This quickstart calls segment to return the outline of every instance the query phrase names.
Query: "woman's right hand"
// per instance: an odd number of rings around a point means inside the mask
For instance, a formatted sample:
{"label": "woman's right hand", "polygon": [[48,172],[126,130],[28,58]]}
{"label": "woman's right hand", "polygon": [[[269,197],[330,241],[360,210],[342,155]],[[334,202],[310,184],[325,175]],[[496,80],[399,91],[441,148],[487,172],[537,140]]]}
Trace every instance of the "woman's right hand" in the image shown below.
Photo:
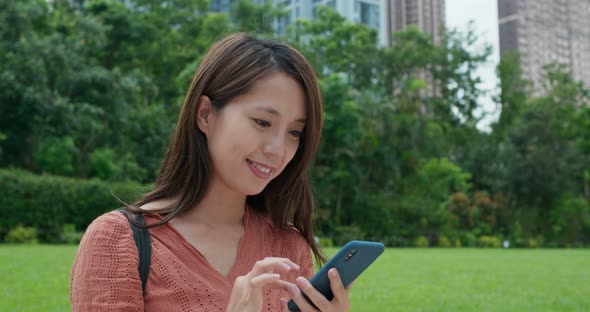
{"label": "woman's right hand", "polygon": [[258,261],[247,275],[238,277],[235,281],[227,308],[226,312],[234,312],[238,311],[249,312],[261,312],[263,305],[263,287],[281,290],[288,291],[290,286],[294,284],[281,279],[282,274],[284,278],[288,274],[294,274],[300,269],[298,265],[286,258],[268,257]]}

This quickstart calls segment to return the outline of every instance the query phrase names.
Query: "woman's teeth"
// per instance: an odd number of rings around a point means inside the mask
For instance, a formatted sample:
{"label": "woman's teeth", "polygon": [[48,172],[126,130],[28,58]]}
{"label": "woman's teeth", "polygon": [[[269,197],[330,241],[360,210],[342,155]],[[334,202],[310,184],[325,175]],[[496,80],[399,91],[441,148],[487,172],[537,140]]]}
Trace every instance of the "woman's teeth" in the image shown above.
{"label": "woman's teeth", "polygon": [[251,164],[257,169],[262,172],[266,174],[271,173],[269,172],[273,169],[265,167],[264,167],[252,161],[248,160],[250,164]]}

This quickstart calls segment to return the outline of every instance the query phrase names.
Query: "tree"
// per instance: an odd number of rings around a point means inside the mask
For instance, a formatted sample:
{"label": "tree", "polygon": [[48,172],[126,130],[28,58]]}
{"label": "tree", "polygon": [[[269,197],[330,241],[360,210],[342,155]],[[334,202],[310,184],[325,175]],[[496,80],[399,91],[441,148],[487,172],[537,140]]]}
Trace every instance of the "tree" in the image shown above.
{"label": "tree", "polygon": [[499,78],[499,83],[500,95],[494,99],[501,108],[501,113],[498,121],[494,126],[494,133],[501,135],[505,129],[509,128],[525,107],[527,101],[530,97],[530,93],[528,89],[530,85],[530,81],[524,80],[520,62],[520,56],[517,52],[509,51],[503,55],[501,60],[497,67],[496,72]]}
{"label": "tree", "polygon": [[507,136],[500,146],[499,158],[500,162],[497,188],[511,197],[516,201],[522,225],[531,232],[550,233],[551,211],[562,208],[559,201],[562,196],[575,190],[575,194],[583,195],[584,175],[589,158],[580,147],[580,142],[584,141],[583,123],[581,124],[577,118],[582,111],[583,103],[588,103],[588,92],[560,67],[551,65],[547,67],[546,85],[550,86],[547,95],[533,99],[513,122],[513,126],[507,131]]}
{"label": "tree", "polygon": [[304,54],[316,70],[316,74],[321,77],[335,73],[345,74],[352,87],[360,89],[373,85],[374,75],[377,59],[377,32],[362,24],[349,22],[343,17],[329,8],[321,5],[317,10],[317,18],[313,20],[297,20],[290,30],[289,37]]}

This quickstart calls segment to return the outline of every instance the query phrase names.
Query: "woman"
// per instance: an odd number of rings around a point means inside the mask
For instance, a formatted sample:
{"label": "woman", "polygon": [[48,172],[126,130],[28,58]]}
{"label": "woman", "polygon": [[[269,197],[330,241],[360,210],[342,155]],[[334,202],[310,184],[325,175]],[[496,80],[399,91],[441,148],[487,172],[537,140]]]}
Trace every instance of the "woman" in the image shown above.
{"label": "woman", "polygon": [[[72,269],[70,297],[74,311],[287,311],[286,302],[292,297],[302,311],[348,311],[350,288],[345,290],[334,268],[329,274],[335,297],[330,303],[308,283],[313,271],[310,248],[319,263],[326,262],[312,234],[313,195],[309,179],[310,164],[319,143],[322,125],[322,106],[320,90],[312,68],[299,52],[285,44],[269,40],[261,40],[245,34],[235,34],[222,39],[209,50],[196,71],[180,113],[176,129],[163,160],[154,190],[146,194],[132,206],[125,207],[130,213],[143,214],[150,230],[152,251],[150,271],[144,293],[138,273],[138,254],[128,220],[121,213],[111,212],[98,217],[88,228],[81,243]],[[303,298],[302,291],[315,303],[316,309]]]}

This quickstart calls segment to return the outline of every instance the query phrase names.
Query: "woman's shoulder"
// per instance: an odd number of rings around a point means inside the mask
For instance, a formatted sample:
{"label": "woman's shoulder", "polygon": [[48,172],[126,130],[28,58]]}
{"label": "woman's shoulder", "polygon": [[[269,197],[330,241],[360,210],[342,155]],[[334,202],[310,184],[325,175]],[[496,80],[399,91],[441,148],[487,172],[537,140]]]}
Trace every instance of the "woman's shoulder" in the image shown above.
{"label": "woman's shoulder", "polygon": [[[89,227],[95,227],[98,225],[102,225],[121,226],[129,224],[127,217],[119,210],[115,210],[104,213],[93,220]],[[103,228],[102,226],[98,228]]]}
{"label": "woman's shoulder", "polygon": [[118,211],[112,211],[103,214],[96,218],[88,227],[79,245],[70,274],[70,300],[75,311],[104,310],[108,307],[122,307],[119,303],[126,302],[130,306],[138,306],[141,299],[142,290],[139,275],[136,271],[138,266],[139,258],[129,223],[124,215]]}
{"label": "woman's shoulder", "polygon": [[132,231],[126,216],[119,211],[115,210],[115,211],[106,212],[95,219],[92,222],[87,228],[84,235],[81,243],[82,245],[87,244],[94,245],[103,243],[115,239],[132,238]]}

